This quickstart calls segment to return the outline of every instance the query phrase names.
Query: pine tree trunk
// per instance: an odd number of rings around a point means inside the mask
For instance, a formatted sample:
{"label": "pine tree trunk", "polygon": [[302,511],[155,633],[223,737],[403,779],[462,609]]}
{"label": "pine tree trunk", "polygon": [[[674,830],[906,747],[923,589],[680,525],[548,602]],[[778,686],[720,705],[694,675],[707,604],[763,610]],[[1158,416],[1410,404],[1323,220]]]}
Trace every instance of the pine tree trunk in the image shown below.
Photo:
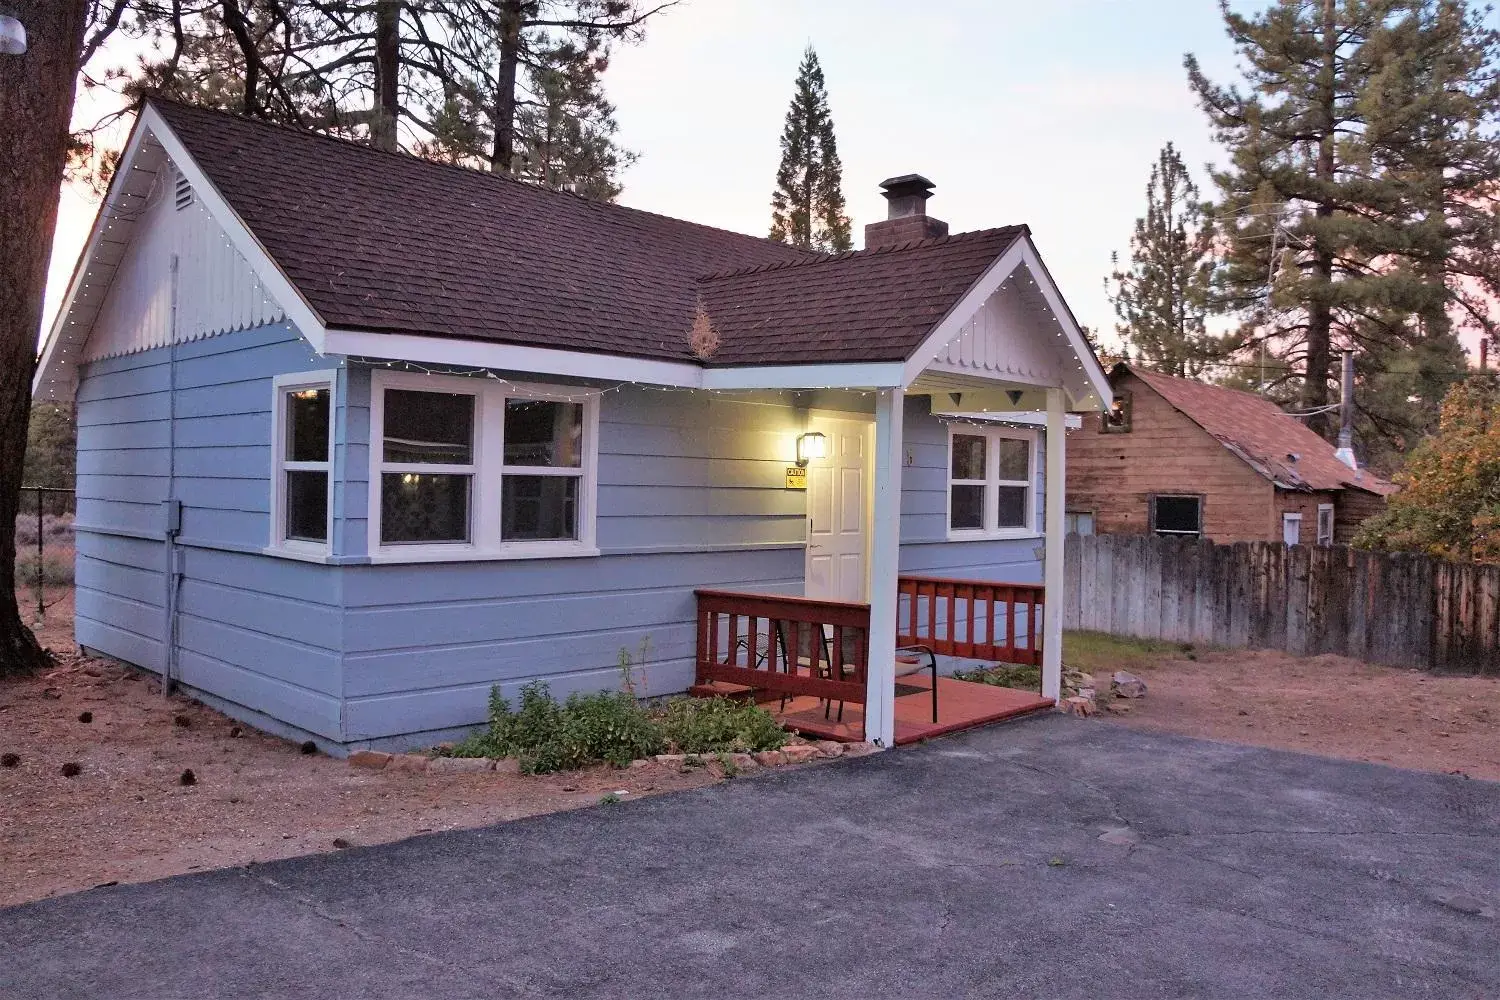
{"label": "pine tree trunk", "polygon": [[15,532],[24,462],[38,332],[69,135],[69,127],[89,0],[24,0],[10,9],[27,29],[30,50],[21,56],[0,55],[0,150],[7,151],[0,159],[0,582],[0,675],[34,669],[46,663],[46,656],[21,618],[15,594]]}
{"label": "pine tree trunk", "polygon": [[221,0],[221,16],[224,24],[236,41],[245,60],[241,112],[247,116],[261,117],[261,110],[258,99],[260,61],[257,49],[246,20],[237,0]]}
{"label": "pine tree trunk", "polygon": [[[1333,257],[1326,245],[1326,236],[1315,232],[1314,271],[1319,284],[1310,306],[1304,380],[1300,400],[1301,407],[1306,410],[1318,409],[1328,403],[1328,374],[1331,356],[1332,311],[1329,299],[1333,274]],[[1324,63],[1319,99],[1322,120],[1316,175],[1324,185],[1332,185],[1335,172],[1335,114],[1336,60],[1338,40],[1334,0],[1323,0],[1322,36]],[[1326,437],[1330,423],[1327,413],[1318,413],[1308,417],[1308,427]],[[1333,207],[1325,201],[1317,206],[1315,214],[1321,221],[1333,216]]]}
{"label": "pine tree trunk", "polygon": [[391,151],[398,149],[400,42],[401,0],[378,0],[376,9],[374,67],[374,105],[370,122],[370,140],[376,148]]}
{"label": "pine tree trunk", "polygon": [[502,0],[501,8],[500,59],[497,75],[494,114],[494,140],[490,170],[511,175],[514,171],[516,98],[517,75],[520,55],[520,41],[524,20],[521,0]]}

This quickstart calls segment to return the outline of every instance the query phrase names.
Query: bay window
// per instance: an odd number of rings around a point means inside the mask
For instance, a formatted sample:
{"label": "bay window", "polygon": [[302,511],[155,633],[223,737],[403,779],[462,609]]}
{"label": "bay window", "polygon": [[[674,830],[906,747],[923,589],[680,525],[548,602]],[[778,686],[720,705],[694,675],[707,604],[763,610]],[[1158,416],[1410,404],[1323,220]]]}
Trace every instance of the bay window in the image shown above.
{"label": "bay window", "polygon": [[949,438],[948,526],[950,538],[1017,537],[1035,534],[1034,478],[1036,435],[1029,430],[1001,427],[950,425]]}
{"label": "bay window", "polygon": [[593,510],[597,399],[584,389],[525,385],[458,376],[414,375],[376,371],[371,378],[371,510],[371,556],[378,561],[410,559],[460,559],[593,554]]}

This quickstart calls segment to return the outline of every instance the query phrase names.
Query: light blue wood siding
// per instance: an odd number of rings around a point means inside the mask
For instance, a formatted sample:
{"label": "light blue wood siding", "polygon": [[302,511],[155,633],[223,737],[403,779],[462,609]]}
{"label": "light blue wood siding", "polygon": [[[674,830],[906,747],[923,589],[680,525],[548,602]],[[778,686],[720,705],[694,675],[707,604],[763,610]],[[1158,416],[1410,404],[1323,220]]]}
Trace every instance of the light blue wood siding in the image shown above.
{"label": "light blue wood siding", "polygon": [[[545,678],[556,694],[616,687],[622,649],[638,660],[647,641],[647,661],[636,683],[650,694],[681,692],[693,682],[695,587],[801,594],[804,562],[805,494],[785,490],[785,469],[794,456],[795,437],[806,427],[807,412],[774,396],[764,403],[711,395],[626,388],[601,397],[597,537],[602,556],[595,558],[344,567],[347,738],[355,742],[482,723],[491,685],[511,696],[527,681]],[[350,411],[351,424],[368,412],[368,375],[351,368]],[[368,495],[367,469],[350,471],[349,492]]]}
{"label": "light blue wood siding", "polygon": [[166,584],[163,509],[175,460],[174,494],[183,504],[178,633],[178,667],[181,683],[331,740],[342,740],[341,611],[338,568],[259,555],[269,540],[272,378],[279,373],[329,368],[286,323],[179,344],[175,351],[176,405],[169,407],[168,387],[174,380],[172,350],[160,348],[99,361],[85,367],[78,390],[77,640],[82,644],[158,672],[162,669]]}
{"label": "light blue wood siding", "polygon": [[1034,473],[1036,538],[952,542],[947,539],[947,493],[949,483],[948,425],[931,414],[928,397],[909,397],[904,416],[904,439],[907,462],[902,478],[900,571],[905,573],[1010,582],[1040,583],[1042,579],[1041,557],[1044,499],[1045,432],[1040,432]]}

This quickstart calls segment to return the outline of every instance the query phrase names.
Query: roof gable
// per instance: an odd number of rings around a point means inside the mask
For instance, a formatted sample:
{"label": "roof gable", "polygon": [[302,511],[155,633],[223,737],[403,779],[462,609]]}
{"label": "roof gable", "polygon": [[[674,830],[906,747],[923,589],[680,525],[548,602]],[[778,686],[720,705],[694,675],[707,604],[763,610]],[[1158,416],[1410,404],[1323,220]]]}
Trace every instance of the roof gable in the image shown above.
{"label": "roof gable", "polygon": [[1321,491],[1353,487],[1384,495],[1395,490],[1393,485],[1365,470],[1352,470],[1336,457],[1335,449],[1314,431],[1269,400],[1246,392],[1167,375],[1134,366],[1118,365],[1116,371],[1124,370],[1137,378],[1253,468],[1257,473],[1285,488]]}

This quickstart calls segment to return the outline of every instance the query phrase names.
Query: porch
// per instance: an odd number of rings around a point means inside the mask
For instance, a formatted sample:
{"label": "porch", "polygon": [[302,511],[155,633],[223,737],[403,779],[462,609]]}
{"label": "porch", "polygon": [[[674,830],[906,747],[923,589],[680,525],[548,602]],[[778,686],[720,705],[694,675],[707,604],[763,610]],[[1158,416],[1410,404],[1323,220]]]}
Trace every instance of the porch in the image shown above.
{"label": "porch", "polygon": [[[956,680],[939,674],[937,656],[1041,666],[1045,594],[1041,585],[910,576],[897,578],[897,624],[892,661],[882,670],[871,670],[871,606],[863,603],[714,590],[697,590],[697,649],[694,694],[750,697],[764,704],[785,725],[807,736],[845,741],[880,738],[867,723],[867,706],[872,699],[889,706],[891,733],[886,742],[901,745],[1050,708],[1055,700],[1042,694]],[[878,677],[890,678],[891,692],[872,691]]]}

